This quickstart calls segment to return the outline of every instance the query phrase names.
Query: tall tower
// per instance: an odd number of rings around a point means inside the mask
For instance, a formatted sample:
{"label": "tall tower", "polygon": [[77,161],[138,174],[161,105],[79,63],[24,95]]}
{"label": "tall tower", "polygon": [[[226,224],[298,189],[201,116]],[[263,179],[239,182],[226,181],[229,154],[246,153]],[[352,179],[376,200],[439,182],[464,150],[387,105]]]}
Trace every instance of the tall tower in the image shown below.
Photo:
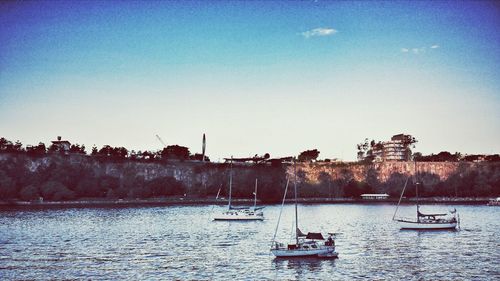
{"label": "tall tower", "polygon": [[202,149],[202,162],[206,161],[205,160],[205,154],[206,144],[206,140],[205,133],[203,134]]}

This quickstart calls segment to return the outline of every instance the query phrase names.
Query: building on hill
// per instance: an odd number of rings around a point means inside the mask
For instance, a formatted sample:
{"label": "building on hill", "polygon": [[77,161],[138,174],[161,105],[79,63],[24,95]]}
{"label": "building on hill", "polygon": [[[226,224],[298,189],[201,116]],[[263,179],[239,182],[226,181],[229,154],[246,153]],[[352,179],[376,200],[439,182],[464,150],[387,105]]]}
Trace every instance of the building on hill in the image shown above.
{"label": "building on hill", "polygon": [[66,140],[62,140],[62,137],[58,135],[57,140],[53,141],[51,146],[49,149],[50,151],[67,153],[69,152],[71,145],[71,143],[70,142]]}
{"label": "building on hill", "polygon": [[406,140],[411,139],[410,135],[399,134],[393,136],[390,141],[382,142],[382,145],[378,149],[374,150],[374,154],[378,156],[379,161],[409,161],[411,157],[411,152],[410,145]]}
{"label": "building on hill", "polygon": [[409,135],[402,134],[398,134],[391,137],[391,140],[382,142],[376,142],[373,140],[369,145],[366,139],[365,144],[358,145],[358,160],[364,160],[370,158],[375,162],[398,161],[410,161],[412,153],[411,149],[411,145],[417,141],[413,136]]}

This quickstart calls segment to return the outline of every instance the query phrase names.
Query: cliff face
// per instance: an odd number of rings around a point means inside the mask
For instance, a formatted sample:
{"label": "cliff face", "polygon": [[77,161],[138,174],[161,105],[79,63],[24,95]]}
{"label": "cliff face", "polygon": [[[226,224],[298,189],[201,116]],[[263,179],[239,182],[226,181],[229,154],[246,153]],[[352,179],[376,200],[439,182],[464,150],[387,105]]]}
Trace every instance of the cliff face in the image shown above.
{"label": "cliff face", "polygon": [[[407,179],[410,185],[414,184],[415,179],[422,183],[421,196],[487,196],[500,194],[500,162],[417,162],[382,162],[384,163],[362,164],[358,163],[344,164],[315,163],[305,164],[297,164],[297,172],[300,182],[311,187],[319,187],[331,189],[327,194],[335,196],[356,196],[362,193],[387,193],[394,196],[400,193]],[[293,167],[288,167],[287,171],[289,175],[293,174]],[[409,195],[412,196],[414,191],[410,191]]]}
{"label": "cliff face", "polygon": [[[441,181],[445,181],[452,175],[458,172],[473,171],[473,170],[480,171],[494,169],[496,174],[500,173],[500,165],[497,163],[488,163],[484,162],[480,163],[464,162],[421,162],[417,163],[413,162],[380,162],[382,163],[364,164],[360,164],[356,163],[344,165],[340,164],[318,163],[303,163],[297,164],[297,170],[304,172],[306,181],[312,183],[319,183],[323,175],[327,175],[334,179],[338,179],[348,174],[353,179],[360,182],[366,181],[367,177],[372,173],[376,175],[376,179],[380,182],[386,182],[392,175],[397,173],[407,176],[413,176],[417,173],[418,175],[427,174],[431,174],[437,176]],[[288,174],[293,175],[293,166],[288,166]]]}
{"label": "cliff face", "polygon": [[[101,159],[80,155],[47,155],[40,157],[31,157],[21,154],[0,154],[0,199],[11,198],[30,198],[38,196],[53,196],[54,182],[60,182],[65,189],[60,196],[71,197],[128,197],[133,198],[165,196],[179,194],[186,194],[190,196],[214,196],[220,188],[222,196],[227,196],[229,181],[229,164],[221,163],[206,163],[186,161],[146,162],[123,160]],[[372,164],[350,163],[298,163],[295,167],[291,165],[283,166],[233,164],[233,197],[251,197],[257,178],[259,188],[258,197],[274,200],[282,196],[287,176],[294,180],[294,168],[297,172],[297,179],[301,186],[301,197],[357,197],[360,193],[377,192],[386,192],[392,195],[398,194],[407,179],[417,174],[417,178],[424,184],[423,195],[434,196],[473,196],[500,195],[500,163],[447,162],[420,162],[415,169],[415,162],[385,162]]]}
{"label": "cliff face", "polygon": [[[166,196],[175,195],[199,196],[214,195],[221,189],[221,196],[227,196],[230,169],[228,163],[205,163],[193,161],[175,161],[153,162],[105,159],[81,155],[47,155],[33,158],[23,154],[0,154],[0,199],[18,198],[23,197],[27,199],[43,197],[54,189],[62,190],[64,197],[128,197],[133,198]],[[282,167],[262,165],[252,165],[234,164],[232,169],[233,177],[233,197],[252,197],[256,177],[259,181],[259,190],[270,192],[273,187],[282,185],[284,173]],[[60,186],[54,187],[54,182],[62,183],[65,188]],[[7,188],[2,188],[2,182],[6,182]],[[45,186],[47,182],[52,184]]]}

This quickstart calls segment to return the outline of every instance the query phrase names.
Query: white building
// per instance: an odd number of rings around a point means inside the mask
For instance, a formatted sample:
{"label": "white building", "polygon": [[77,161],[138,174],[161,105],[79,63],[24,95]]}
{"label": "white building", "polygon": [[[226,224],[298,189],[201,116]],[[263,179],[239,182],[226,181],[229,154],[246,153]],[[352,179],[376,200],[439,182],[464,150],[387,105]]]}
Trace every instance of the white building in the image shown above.
{"label": "white building", "polygon": [[71,144],[70,142],[66,140],[62,140],[61,136],[58,136],[56,141],[52,141],[52,146],[54,147],[54,151],[64,152],[68,152],[70,150]]}
{"label": "white building", "polygon": [[372,154],[374,157],[374,161],[380,162],[389,161],[409,161],[411,158],[411,153],[410,144],[408,140],[413,138],[409,135],[399,134],[393,136],[390,141],[383,142],[376,145],[372,148]]}

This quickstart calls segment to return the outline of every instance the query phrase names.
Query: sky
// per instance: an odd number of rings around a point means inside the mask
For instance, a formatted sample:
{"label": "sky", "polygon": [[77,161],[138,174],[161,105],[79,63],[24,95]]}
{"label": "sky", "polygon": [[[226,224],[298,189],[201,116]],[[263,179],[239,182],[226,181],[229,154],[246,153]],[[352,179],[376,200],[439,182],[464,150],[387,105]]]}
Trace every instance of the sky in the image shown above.
{"label": "sky", "polygon": [[32,1],[0,3],[0,136],[25,144],[49,143],[59,135],[73,143],[85,144],[88,151],[94,145],[124,146],[130,150],[159,150],[164,146],[155,138],[156,133],[167,143],[188,146],[192,153],[200,152],[203,132],[207,137],[207,156],[216,161],[226,157],[244,157],[267,153],[274,157],[297,155],[306,149],[319,149],[321,158],[356,159],[356,144],[367,138],[385,142],[394,134],[407,133],[417,137],[416,150],[426,154],[444,152],[500,154],[500,4],[486,1],[352,1],[319,1]]}

